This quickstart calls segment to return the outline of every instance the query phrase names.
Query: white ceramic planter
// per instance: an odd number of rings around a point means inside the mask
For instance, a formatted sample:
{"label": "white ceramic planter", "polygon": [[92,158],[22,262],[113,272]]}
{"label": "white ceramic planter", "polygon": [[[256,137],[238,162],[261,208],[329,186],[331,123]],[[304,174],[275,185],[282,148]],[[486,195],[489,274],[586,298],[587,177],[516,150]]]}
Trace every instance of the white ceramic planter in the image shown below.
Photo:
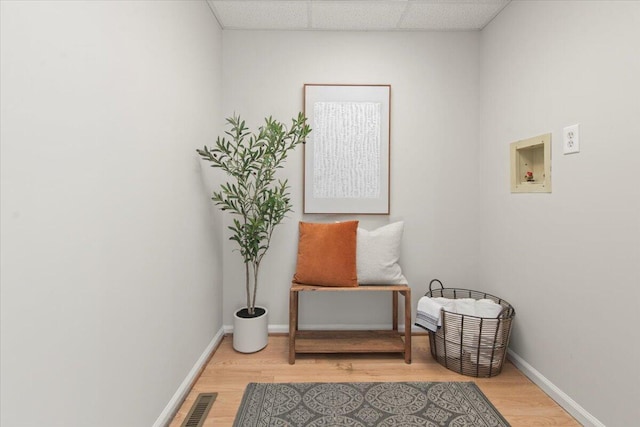
{"label": "white ceramic planter", "polygon": [[237,351],[244,353],[254,353],[264,348],[268,342],[268,310],[263,307],[256,307],[256,309],[260,308],[264,310],[264,314],[258,317],[249,318],[245,318],[238,316],[239,310],[234,313],[233,348]]}

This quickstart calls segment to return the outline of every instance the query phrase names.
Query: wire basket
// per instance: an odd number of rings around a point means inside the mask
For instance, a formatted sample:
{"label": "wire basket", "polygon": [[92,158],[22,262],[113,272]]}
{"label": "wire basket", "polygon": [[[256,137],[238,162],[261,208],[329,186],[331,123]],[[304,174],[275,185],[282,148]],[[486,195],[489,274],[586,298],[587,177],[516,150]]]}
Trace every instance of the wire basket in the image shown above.
{"label": "wire basket", "polygon": [[[491,377],[497,375],[501,372],[507,352],[515,310],[507,301],[489,294],[472,290],[456,288],[445,288],[440,280],[434,279],[429,284],[429,291],[424,295],[431,298],[440,297],[452,299],[464,298],[483,299],[489,299],[501,305],[502,309],[497,318],[480,317],[460,314],[442,310],[442,326],[435,332],[429,331],[430,351],[434,359],[448,369],[464,375],[476,377]],[[434,289],[432,285],[436,282],[440,285],[440,289]]]}

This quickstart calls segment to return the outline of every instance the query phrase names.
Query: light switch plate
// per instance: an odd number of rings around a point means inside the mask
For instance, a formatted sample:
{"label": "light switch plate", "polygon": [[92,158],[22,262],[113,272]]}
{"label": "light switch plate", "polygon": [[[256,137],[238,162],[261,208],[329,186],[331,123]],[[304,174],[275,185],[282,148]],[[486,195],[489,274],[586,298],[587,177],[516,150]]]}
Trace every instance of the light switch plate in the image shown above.
{"label": "light switch plate", "polygon": [[579,123],[574,125],[563,128],[563,150],[564,154],[578,153],[580,151],[579,136]]}

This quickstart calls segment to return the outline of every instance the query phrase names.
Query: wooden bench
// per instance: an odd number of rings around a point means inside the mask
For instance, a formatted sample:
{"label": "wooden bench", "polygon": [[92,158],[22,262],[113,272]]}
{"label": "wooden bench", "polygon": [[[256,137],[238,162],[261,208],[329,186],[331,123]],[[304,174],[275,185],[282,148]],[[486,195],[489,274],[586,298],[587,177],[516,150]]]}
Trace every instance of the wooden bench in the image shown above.
{"label": "wooden bench", "polygon": [[[411,288],[407,285],[364,285],[356,287],[329,287],[306,285],[293,282],[290,291],[289,342],[289,363],[294,365],[296,353],[402,353],[407,364],[411,364]],[[392,292],[392,330],[353,331],[311,331],[298,329],[299,299],[300,292]],[[398,293],[404,296],[404,320],[405,324],[404,341],[398,330]]]}

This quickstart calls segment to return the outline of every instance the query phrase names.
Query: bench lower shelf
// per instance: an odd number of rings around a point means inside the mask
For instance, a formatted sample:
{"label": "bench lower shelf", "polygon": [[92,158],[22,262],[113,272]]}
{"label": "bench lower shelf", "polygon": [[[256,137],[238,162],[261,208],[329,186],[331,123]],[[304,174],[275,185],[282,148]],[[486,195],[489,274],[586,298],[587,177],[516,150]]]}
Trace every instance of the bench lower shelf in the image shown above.
{"label": "bench lower shelf", "polygon": [[406,349],[405,343],[400,334],[396,331],[389,330],[359,331],[310,331],[300,330],[295,332],[295,353],[404,353]]}

